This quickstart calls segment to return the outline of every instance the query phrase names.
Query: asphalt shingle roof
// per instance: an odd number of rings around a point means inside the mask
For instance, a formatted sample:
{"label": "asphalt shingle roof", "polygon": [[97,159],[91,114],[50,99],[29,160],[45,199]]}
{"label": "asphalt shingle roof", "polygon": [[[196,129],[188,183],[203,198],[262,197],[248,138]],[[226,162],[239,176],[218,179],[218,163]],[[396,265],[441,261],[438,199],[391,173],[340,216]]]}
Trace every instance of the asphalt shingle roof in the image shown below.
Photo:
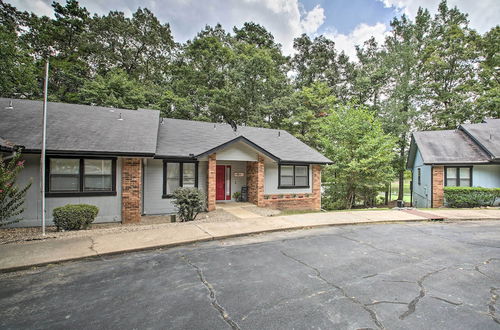
{"label": "asphalt shingle roof", "polygon": [[480,146],[487,151],[487,152],[493,159],[500,160],[500,119],[487,119],[484,123],[476,124],[465,124],[461,125],[461,128]]}
{"label": "asphalt shingle roof", "polygon": [[331,161],[317,151],[311,148],[284,130],[280,130],[243,126],[238,126],[235,133],[229,124],[215,124],[213,123],[165,118],[160,125],[158,136],[158,145],[156,153],[156,157],[188,157],[197,156],[228,142],[242,136],[254,144],[265,150],[272,155],[282,161],[314,163],[322,164],[325,163],[331,163]]}
{"label": "asphalt shingle roof", "polygon": [[[71,104],[48,102],[47,137],[47,152],[74,152],[141,155],[152,155],[156,152],[157,134],[157,129],[159,122],[159,111],[153,110],[130,110]],[[0,98],[0,136],[4,139],[23,146],[30,151],[37,151],[41,150],[42,118],[43,102],[28,100],[12,100],[14,109],[6,109],[11,99]],[[120,114],[123,120],[118,120]]]}
{"label": "asphalt shingle roof", "polygon": [[425,164],[457,164],[480,163],[488,163],[490,160],[487,154],[478,146],[463,132],[459,130],[443,130],[439,131],[424,131],[412,133],[414,140],[421,154]]}

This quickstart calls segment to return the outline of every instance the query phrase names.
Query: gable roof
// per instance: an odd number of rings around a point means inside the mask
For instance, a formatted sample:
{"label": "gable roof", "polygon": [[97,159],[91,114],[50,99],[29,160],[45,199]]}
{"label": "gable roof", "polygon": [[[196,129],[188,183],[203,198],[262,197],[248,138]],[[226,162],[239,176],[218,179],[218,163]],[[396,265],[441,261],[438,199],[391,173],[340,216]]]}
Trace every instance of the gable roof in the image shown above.
{"label": "gable roof", "polygon": [[317,151],[311,148],[284,130],[280,130],[245,126],[238,126],[235,133],[229,124],[214,123],[164,118],[160,126],[158,136],[158,147],[156,151],[156,157],[163,158],[191,158],[200,157],[236,142],[242,141],[277,161],[284,162],[297,162],[325,164],[332,162]]}
{"label": "gable roof", "polygon": [[[48,102],[47,123],[47,152],[56,153],[114,154],[119,155],[155,155],[157,140],[157,129],[159,122],[159,111],[153,110],[135,110],[117,109],[93,106]],[[0,136],[18,145],[24,146],[27,152],[39,152],[41,148],[42,120],[43,101],[13,100],[13,109],[6,109],[11,99],[0,98]],[[120,116],[124,120],[118,120]]]}
{"label": "gable roof", "polygon": [[487,119],[484,123],[476,124],[463,124],[459,127],[494,160],[500,160],[500,119]]}
{"label": "gable roof", "polygon": [[[159,158],[199,158],[237,142],[243,142],[275,161],[284,162],[319,164],[327,164],[331,161],[284,130],[280,130],[243,126],[238,126],[236,134],[229,124],[213,123],[163,118],[160,125],[159,111],[146,109],[132,110],[62,103],[49,102],[47,117],[47,152],[62,154],[68,153],[77,154],[155,156]],[[0,147],[10,151],[7,141],[15,146],[23,146],[26,152],[40,152],[41,146],[42,118],[43,101],[0,99]],[[6,109],[12,100],[14,109]]]}
{"label": "gable roof", "polygon": [[482,164],[494,162],[500,159],[500,119],[488,119],[484,123],[476,124],[463,124],[456,130],[422,131],[413,133],[408,157],[407,168],[412,168],[414,163],[417,149],[420,151],[424,164]]}

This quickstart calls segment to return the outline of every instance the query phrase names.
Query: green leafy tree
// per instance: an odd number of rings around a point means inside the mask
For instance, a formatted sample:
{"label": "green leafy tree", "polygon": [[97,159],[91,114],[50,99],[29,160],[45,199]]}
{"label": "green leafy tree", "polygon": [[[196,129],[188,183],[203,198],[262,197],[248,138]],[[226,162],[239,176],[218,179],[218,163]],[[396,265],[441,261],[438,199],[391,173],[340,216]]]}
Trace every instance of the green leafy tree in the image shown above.
{"label": "green leafy tree", "polygon": [[402,200],[404,193],[404,175],[406,164],[408,142],[411,130],[419,123],[419,109],[421,104],[425,70],[425,62],[429,55],[425,50],[429,43],[430,15],[426,10],[419,9],[414,22],[403,15],[400,19],[395,19],[391,22],[392,30],[391,34],[386,38],[381,56],[382,64],[385,68],[385,84],[382,90],[386,97],[377,108],[379,114],[382,119],[384,130],[398,138],[398,156],[395,160],[394,166],[398,175],[399,184],[398,199]]}
{"label": "green leafy tree", "polygon": [[10,160],[0,158],[0,227],[10,224],[18,222],[23,219],[21,216],[24,211],[25,196],[32,183],[30,182],[23,187],[19,187],[16,183],[17,176],[24,167],[24,160],[21,160],[21,154],[16,152]]}
{"label": "green leafy tree", "polygon": [[481,40],[480,46],[482,59],[480,63],[480,69],[479,74],[480,84],[478,84],[478,89],[479,97],[477,100],[477,111],[474,120],[484,119],[484,117],[500,118],[500,26],[496,26],[486,33]]}
{"label": "green leafy tree", "polygon": [[18,36],[21,31],[21,24],[26,15],[18,11],[12,6],[0,1],[0,40],[3,40],[0,44],[0,56],[2,60],[0,62],[0,95],[4,97],[31,97],[35,94],[38,87],[36,79],[36,69],[34,61],[22,40]]}
{"label": "green leafy tree", "polygon": [[86,81],[80,92],[82,102],[87,104],[120,108],[135,109],[146,106],[146,93],[144,88],[140,83],[135,80],[130,78],[123,70],[114,70],[103,76],[101,75],[96,76],[93,80]]}
{"label": "green leafy tree", "polygon": [[163,83],[166,79],[165,70],[170,65],[175,47],[175,43],[168,23],[162,24],[150,10],[138,8],[131,18],[126,18],[123,12],[112,11],[107,15],[93,17],[89,26],[89,34],[93,41],[91,48],[90,61],[100,74],[104,74],[111,70],[118,68],[124,71],[132,78],[145,82]]}
{"label": "green leafy tree", "polygon": [[298,88],[305,86],[309,86],[315,82],[324,82],[332,89],[337,99],[347,102],[351,94],[351,89],[354,66],[347,56],[342,52],[337,52],[334,41],[320,35],[312,40],[307,35],[303,34],[302,36],[294,40],[294,49],[297,51],[291,60],[292,69],[296,72],[295,82]]}
{"label": "green leafy tree", "polygon": [[316,148],[321,148],[320,139],[323,132],[318,129],[325,117],[331,115],[337,102],[332,90],[323,82],[317,82],[308,87],[304,87],[285,99],[282,99],[280,103],[289,109],[288,117],[284,118],[282,127],[286,128],[289,132],[310,146]]}
{"label": "green leafy tree", "polygon": [[428,101],[421,106],[430,116],[433,126],[442,128],[455,129],[460,123],[480,120],[481,115],[476,111],[475,102],[477,98],[477,68],[480,54],[478,48],[480,38],[477,33],[468,26],[467,14],[461,13],[456,7],[449,9],[445,0],[439,4],[438,12],[431,23],[431,32],[429,36],[429,44],[425,50],[429,55],[426,60],[425,77],[426,81],[423,95]]}
{"label": "green leafy tree", "polygon": [[323,199],[325,207],[333,209],[349,209],[355,206],[357,200],[361,200],[366,206],[373,203],[374,195],[392,180],[394,174],[392,164],[394,157],[395,139],[383,131],[381,122],[376,118],[375,114],[362,106],[346,105],[339,107],[321,123],[322,143],[325,155],[331,159],[334,164],[328,166],[324,172],[323,178],[326,188]]}

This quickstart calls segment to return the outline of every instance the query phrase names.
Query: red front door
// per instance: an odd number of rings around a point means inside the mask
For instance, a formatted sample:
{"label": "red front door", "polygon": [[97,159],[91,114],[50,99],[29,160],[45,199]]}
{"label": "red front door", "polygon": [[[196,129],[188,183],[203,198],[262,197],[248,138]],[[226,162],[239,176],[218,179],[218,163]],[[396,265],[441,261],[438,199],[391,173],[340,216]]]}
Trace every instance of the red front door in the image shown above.
{"label": "red front door", "polygon": [[225,166],[223,165],[217,165],[216,168],[216,200],[225,200]]}

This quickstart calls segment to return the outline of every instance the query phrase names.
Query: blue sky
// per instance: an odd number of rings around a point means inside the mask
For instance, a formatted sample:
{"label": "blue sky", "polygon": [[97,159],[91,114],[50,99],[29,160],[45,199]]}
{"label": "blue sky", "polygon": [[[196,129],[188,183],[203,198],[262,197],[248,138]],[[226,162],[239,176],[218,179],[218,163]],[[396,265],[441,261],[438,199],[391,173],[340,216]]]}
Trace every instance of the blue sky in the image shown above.
{"label": "blue sky", "polygon": [[320,1],[310,0],[301,1],[307,11],[312,10],[316,5],[320,5],[324,9],[325,21],[318,31],[319,34],[326,32],[330,29],[335,28],[339,33],[346,34],[354,30],[357,25],[361,23],[365,23],[369,25],[373,25],[379,22],[389,25],[392,18],[398,14],[396,10],[392,7],[388,8],[380,1],[366,0],[352,0],[348,1],[342,0],[322,0]]}
{"label": "blue sky", "polygon": [[[87,8],[91,13],[106,14],[111,10],[123,11],[129,17],[138,7],[149,8],[164,23],[169,22],[176,41],[183,42],[194,37],[206,25],[214,25],[220,22],[227,31],[232,31],[233,26],[241,26],[244,22],[253,21],[266,27],[282,45],[283,53],[293,54],[293,39],[305,32],[312,37],[322,34],[335,41],[337,48],[344,51],[352,57],[355,53],[354,46],[362,43],[373,36],[381,43],[390,29],[390,22],[393,17],[405,13],[412,19],[420,6],[429,9],[431,13],[435,13],[440,0],[271,0],[80,0],[81,4]],[[461,11],[469,14],[470,26],[482,34],[500,23],[500,0],[448,0],[449,6],[457,6]],[[23,10],[28,10],[40,15],[52,15],[51,0],[4,0]]]}

